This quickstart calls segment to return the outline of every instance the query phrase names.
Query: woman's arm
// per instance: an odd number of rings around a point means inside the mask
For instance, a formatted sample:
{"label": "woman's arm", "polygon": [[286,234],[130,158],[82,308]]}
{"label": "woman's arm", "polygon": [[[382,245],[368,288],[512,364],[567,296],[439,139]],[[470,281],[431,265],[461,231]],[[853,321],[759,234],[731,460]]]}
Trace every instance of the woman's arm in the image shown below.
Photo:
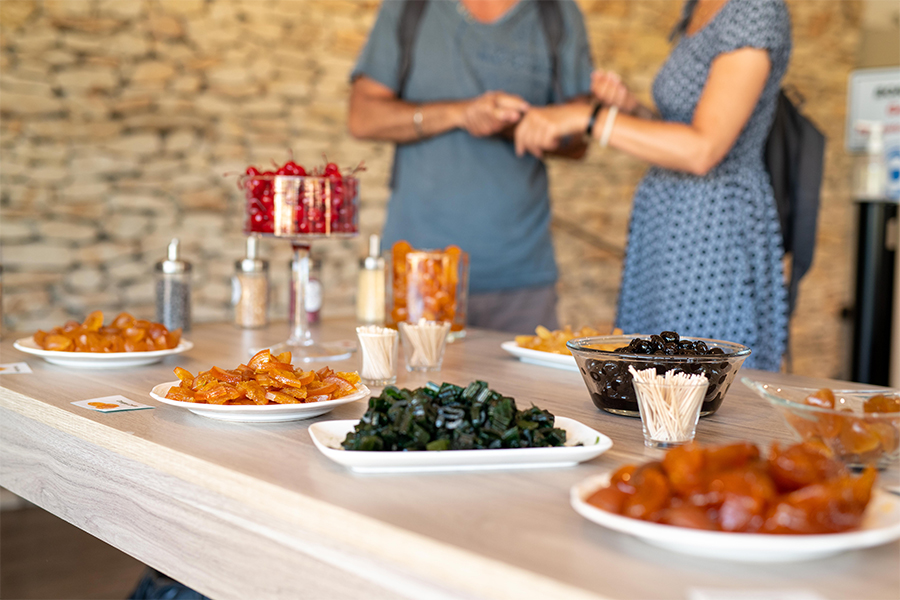
{"label": "woman's arm", "polygon": [[[528,108],[527,102],[517,96],[501,92],[491,91],[469,100],[415,104],[400,100],[392,89],[372,79],[363,76],[356,79],[352,85],[348,123],[350,133],[356,138],[401,143],[413,142],[458,128],[466,129],[473,136],[480,137],[497,134],[517,122]],[[422,116],[417,128],[416,113]]]}
{"label": "woman's arm", "polygon": [[[771,64],[768,52],[762,49],[743,48],[736,51],[721,55],[713,61],[707,81],[695,111],[692,123],[688,125],[668,122],[650,121],[626,115],[615,121],[609,141],[610,146],[662,167],[703,176],[721,162],[733,146],[755,108],[769,75]],[[603,127],[594,127],[594,136],[599,139]],[[607,114],[601,114],[597,121],[604,124]]]}
{"label": "woman's arm", "polygon": [[[704,176],[727,155],[749,119],[764,88],[771,66],[768,51],[754,48],[742,48],[733,52],[721,55],[713,61],[707,81],[695,111],[692,123],[686,124],[645,119],[620,113],[614,122],[609,141],[610,146],[658,166]],[[589,110],[579,108],[557,116],[556,136],[585,131],[590,114]],[[608,109],[603,108],[598,116],[593,131],[594,138],[600,139],[608,116]],[[527,152],[538,155],[542,149],[535,143],[521,143],[517,132],[516,146],[518,153]]]}

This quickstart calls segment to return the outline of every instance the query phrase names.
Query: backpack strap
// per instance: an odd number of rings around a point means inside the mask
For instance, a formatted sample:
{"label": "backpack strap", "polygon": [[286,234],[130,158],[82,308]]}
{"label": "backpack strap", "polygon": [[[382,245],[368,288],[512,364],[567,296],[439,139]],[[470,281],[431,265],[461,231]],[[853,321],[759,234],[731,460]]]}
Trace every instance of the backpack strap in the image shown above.
{"label": "backpack strap", "polygon": [[398,25],[397,33],[400,52],[398,74],[397,97],[402,98],[406,83],[411,69],[413,48],[421,21],[429,0],[405,0]]}
{"label": "backpack strap", "polygon": [[552,87],[555,96],[554,101],[559,102],[564,101],[559,75],[559,46],[563,36],[564,28],[562,13],[558,0],[536,0],[547,45],[551,67]]}

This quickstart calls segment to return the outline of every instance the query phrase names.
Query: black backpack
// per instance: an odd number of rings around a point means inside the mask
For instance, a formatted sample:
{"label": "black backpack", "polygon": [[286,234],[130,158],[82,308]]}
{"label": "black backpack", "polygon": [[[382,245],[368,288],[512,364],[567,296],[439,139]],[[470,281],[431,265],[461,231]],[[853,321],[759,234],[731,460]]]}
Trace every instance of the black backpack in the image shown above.
{"label": "black backpack", "polygon": [[779,217],[785,254],[791,254],[790,282],[788,287],[789,315],[793,312],[796,304],[799,282],[811,266],[815,248],[817,219],[824,162],[825,137],[812,122],[800,112],[803,102],[799,95],[797,105],[792,101],[783,88],[779,93],[774,120],[765,146],[765,164],[770,177]]}

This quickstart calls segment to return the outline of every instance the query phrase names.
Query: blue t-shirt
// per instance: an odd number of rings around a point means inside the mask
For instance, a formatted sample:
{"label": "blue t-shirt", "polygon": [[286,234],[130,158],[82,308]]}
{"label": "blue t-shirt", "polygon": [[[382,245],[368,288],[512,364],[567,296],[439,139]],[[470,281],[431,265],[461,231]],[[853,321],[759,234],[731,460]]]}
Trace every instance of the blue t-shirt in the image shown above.
{"label": "blue t-shirt", "polygon": [[[512,141],[498,137],[477,138],[460,128],[419,142],[398,145],[394,181],[383,238],[386,249],[402,238],[418,249],[433,249],[455,244],[470,254],[470,290],[479,292],[545,285],[555,282],[557,275],[550,232],[550,212],[547,175],[544,163],[532,156],[516,157]],[[559,0],[565,30],[558,49],[558,77],[564,98],[554,98],[550,58],[539,11],[533,0],[521,0],[495,23],[483,24],[470,18],[460,2],[434,0],[429,2],[419,25],[403,97],[406,101],[423,103],[470,99],[493,89],[519,95],[532,105],[541,106],[589,93],[592,62],[582,16],[573,0]],[[397,91],[400,54],[396,28],[405,2],[385,0],[352,76],[364,75]]]}

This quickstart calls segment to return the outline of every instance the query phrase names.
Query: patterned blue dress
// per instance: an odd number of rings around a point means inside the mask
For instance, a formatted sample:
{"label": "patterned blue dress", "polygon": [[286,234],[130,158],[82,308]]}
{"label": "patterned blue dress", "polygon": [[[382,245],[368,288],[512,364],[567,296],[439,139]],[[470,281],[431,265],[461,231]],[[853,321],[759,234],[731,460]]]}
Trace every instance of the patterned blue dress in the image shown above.
{"label": "patterned blue dress", "polygon": [[753,351],[744,366],[774,371],[779,370],[786,345],[788,320],[787,299],[782,262],[782,241],[774,197],[763,160],[764,146],[773,119],[780,83],[788,64],[791,48],[789,15],[782,0],[729,0],[705,27],[692,36],[682,35],[654,82],[651,93],[663,120],[690,123],[714,59],[721,54],[747,47],[768,49],[772,69],[761,96],[745,128],[726,157],[704,177],[655,167],[647,172],[635,193],[616,324],[628,333],[654,334],[669,329],[683,335],[722,339],[745,344]]}

